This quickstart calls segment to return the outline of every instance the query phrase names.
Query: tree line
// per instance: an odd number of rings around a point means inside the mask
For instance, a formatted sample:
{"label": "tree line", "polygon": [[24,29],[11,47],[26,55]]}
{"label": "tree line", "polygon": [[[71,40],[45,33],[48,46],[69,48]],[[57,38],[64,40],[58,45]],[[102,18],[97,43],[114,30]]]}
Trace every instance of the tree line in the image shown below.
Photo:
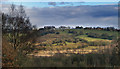
{"label": "tree line", "polygon": [[[95,30],[99,30],[112,31],[120,31],[120,29],[119,29],[112,27],[104,27],[106,28],[98,27],[85,27],[85,28],[81,26],[77,26],[74,28],[69,27],[68,25],[68,27],[64,26],[60,26],[58,29],[84,29]],[[39,28],[39,30],[52,29],[57,29],[55,26],[44,26],[44,28]]]}

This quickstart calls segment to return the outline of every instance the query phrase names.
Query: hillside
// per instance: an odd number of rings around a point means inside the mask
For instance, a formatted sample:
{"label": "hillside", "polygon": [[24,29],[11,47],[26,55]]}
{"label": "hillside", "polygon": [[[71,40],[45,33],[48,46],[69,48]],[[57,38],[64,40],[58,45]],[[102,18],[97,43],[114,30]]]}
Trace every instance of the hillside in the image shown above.
{"label": "hillside", "polygon": [[99,53],[103,52],[107,49],[109,49],[113,47],[114,45],[115,47],[114,40],[116,40],[118,37],[118,32],[116,31],[112,31],[96,30],[90,30],[86,29],[88,30],[82,29],[57,29],[53,30],[49,29],[49,31],[47,28],[47,31],[48,33],[38,37],[35,42],[34,45],[35,50],[33,51],[34,52],[27,55],[40,56],[52,56],[56,54],[84,54],[95,53]]}

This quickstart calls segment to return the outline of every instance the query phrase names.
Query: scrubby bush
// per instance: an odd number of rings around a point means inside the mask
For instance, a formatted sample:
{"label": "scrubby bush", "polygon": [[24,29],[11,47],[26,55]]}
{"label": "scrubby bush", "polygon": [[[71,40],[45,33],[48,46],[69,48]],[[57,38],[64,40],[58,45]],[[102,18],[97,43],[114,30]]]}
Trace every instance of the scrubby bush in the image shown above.
{"label": "scrubby bush", "polygon": [[2,66],[4,67],[15,66],[16,59],[15,59],[17,55],[17,51],[14,50],[14,48],[12,48],[11,44],[6,40],[8,39],[3,38],[2,41]]}
{"label": "scrubby bush", "polygon": [[111,35],[111,37],[110,35],[108,39],[110,40],[114,40],[112,39],[116,40],[117,38],[117,36],[113,35]]}
{"label": "scrubby bush", "polygon": [[56,34],[61,34],[58,32],[56,32]]}
{"label": "scrubby bush", "polygon": [[73,41],[73,43],[77,43],[77,41]]}

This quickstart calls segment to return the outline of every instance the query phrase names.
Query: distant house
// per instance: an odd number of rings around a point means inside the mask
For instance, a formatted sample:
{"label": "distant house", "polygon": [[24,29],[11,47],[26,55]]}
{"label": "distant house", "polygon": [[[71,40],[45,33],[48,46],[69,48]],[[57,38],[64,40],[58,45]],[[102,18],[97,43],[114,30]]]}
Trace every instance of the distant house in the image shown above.
{"label": "distant house", "polygon": [[44,29],[55,29],[55,26],[44,26]]}

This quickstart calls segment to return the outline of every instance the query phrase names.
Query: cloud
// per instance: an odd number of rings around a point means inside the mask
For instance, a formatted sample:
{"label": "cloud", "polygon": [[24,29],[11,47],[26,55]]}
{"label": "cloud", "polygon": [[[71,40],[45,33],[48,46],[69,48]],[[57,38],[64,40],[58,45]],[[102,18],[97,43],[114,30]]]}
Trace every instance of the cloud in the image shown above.
{"label": "cloud", "polygon": [[6,1],[10,1],[8,0],[3,0]]}
{"label": "cloud", "polygon": [[48,5],[57,6],[68,6],[81,5],[82,3],[86,3],[84,2],[48,2]]}
{"label": "cloud", "polygon": [[65,4],[65,2],[60,2],[60,4]]}
{"label": "cloud", "polygon": [[48,5],[56,6],[56,2],[48,2]]}
{"label": "cloud", "polygon": [[42,8],[34,7],[30,8],[26,8],[26,12],[27,14],[30,18],[31,23],[37,25],[38,27],[42,27],[46,25],[52,25],[57,26],[57,27],[62,25],[69,26],[79,26],[77,25],[82,26],[90,26],[94,27],[95,26],[100,26],[104,27],[111,26],[117,27],[118,25],[118,9],[116,9],[114,8],[118,6],[114,5],[110,5],[96,6],[84,6],[80,5],[82,6],[73,6],[69,7],[71,6],[61,7],[57,7],[49,8],[51,7]]}
{"label": "cloud", "polygon": [[114,10],[115,6],[80,6],[76,7],[64,7],[48,8],[33,8],[30,10],[28,11],[34,11],[31,13],[27,13],[30,14],[32,23],[34,23],[41,27],[43,27],[45,25],[53,25],[58,26],[62,25],[71,26],[75,26],[79,25],[86,26],[113,26],[117,27],[118,23],[117,25],[118,21],[117,18],[118,14],[117,11],[119,10],[115,9]]}

